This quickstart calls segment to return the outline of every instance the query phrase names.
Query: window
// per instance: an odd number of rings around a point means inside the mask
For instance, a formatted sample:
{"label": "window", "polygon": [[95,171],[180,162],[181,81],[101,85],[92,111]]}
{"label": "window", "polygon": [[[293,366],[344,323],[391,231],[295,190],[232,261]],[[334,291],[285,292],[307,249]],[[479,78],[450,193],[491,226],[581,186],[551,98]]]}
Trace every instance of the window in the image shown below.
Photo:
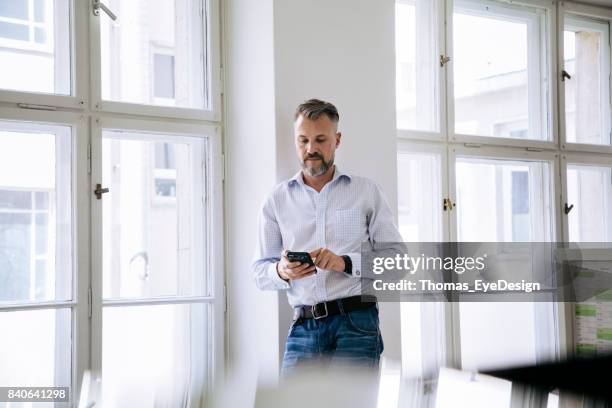
{"label": "window", "polygon": [[[469,155],[461,149],[455,160],[457,241],[492,242],[549,242],[555,237],[552,203],[554,197],[552,183],[553,165],[549,160],[500,158]],[[556,338],[549,325],[557,317],[553,303],[512,302],[512,295],[490,295],[491,302],[470,302],[467,295],[462,295],[464,301],[457,304],[459,320],[462,368],[470,370],[478,370],[524,364],[534,364],[554,358]],[[522,271],[531,271],[531,265],[523,265],[515,256],[510,266]]]}
{"label": "window", "polygon": [[591,164],[569,163],[567,167],[567,185],[569,240],[573,242],[612,242],[612,166],[606,166]]}
{"label": "window", "polygon": [[171,198],[176,197],[176,176],[177,172],[176,167],[176,160],[175,145],[171,143],[164,143],[156,142],[154,145],[155,156],[154,175],[155,193],[156,197],[166,197]]}
{"label": "window", "polygon": [[402,129],[408,129],[435,132],[439,132],[439,83],[438,72],[435,68],[437,63],[438,46],[435,34],[437,25],[436,20],[437,1],[425,0],[402,0],[396,2],[395,11],[396,49],[396,86],[397,128]]}
{"label": "window", "polygon": [[[507,5],[501,2],[455,0],[453,12],[453,34],[454,132],[458,134],[494,137],[525,138],[540,140],[551,140],[550,128],[548,62],[545,38],[547,23],[547,10],[523,6]],[[520,120],[523,134],[495,124]]]}
{"label": "window", "polygon": [[72,375],[73,321],[76,314],[75,294],[73,290],[74,263],[72,250],[74,243],[72,214],[73,208],[72,192],[73,180],[72,168],[73,140],[72,129],[68,126],[38,124],[29,122],[0,121],[0,326],[6,335],[0,337],[0,385],[5,386],[57,386],[70,387],[75,384]]}
{"label": "window", "polygon": [[102,100],[145,105],[168,105],[186,108],[201,109],[210,109],[206,40],[205,19],[205,0],[182,0],[178,1],[162,0],[149,1],[140,0],[131,2],[119,1],[110,1],[109,6],[118,17],[115,22],[103,15],[100,21],[101,67]]}
{"label": "window", "polygon": [[[3,259],[6,269],[13,271],[5,276],[6,280],[0,290],[0,299],[9,300],[22,298],[39,299],[50,298],[53,290],[53,284],[47,271],[53,258],[49,251],[50,241],[56,236],[49,221],[51,214],[49,207],[49,191],[0,190],[0,225],[2,225],[3,234],[1,247],[5,248]],[[22,284],[19,280],[33,278],[34,284]],[[15,275],[15,279],[11,279],[11,275]],[[25,293],[28,288],[30,293]]]}
{"label": "window", "polygon": [[61,386],[70,388],[70,401],[76,401],[85,370],[103,374],[105,404],[125,406],[199,406],[214,380],[222,376],[224,310],[223,306],[222,207],[220,130],[222,123],[218,108],[220,63],[216,46],[219,35],[218,0],[103,0],[104,5],[117,14],[117,20],[97,3],[87,0],[0,0],[0,251],[0,331],[11,334],[0,336],[0,386]]}
{"label": "window", "polygon": [[[206,138],[187,135],[122,129],[118,130],[103,128],[102,133],[102,184],[110,189],[102,204],[102,374],[104,381],[104,401],[118,404],[130,401],[137,405],[174,405],[176,401],[198,398],[201,387],[209,381],[208,365],[212,362],[207,346],[212,325],[210,257],[207,231],[211,229],[208,167],[207,160],[209,150]],[[152,186],[150,180],[152,166],[155,172],[172,172],[172,178],[165,173],[156,173],[156,184]],[[161,180],[172,181],[173,185],[157,183]]]}
{"label": "window", "polygon": [[[401,235],[405,241],[420,242],[441,242],[448,233],[439,209],[447,187],[443,176],[446,157],[444,150],[434,145],[407,143],[400,143],[398,155],[398,224]],[[444,303],[424,302],[402,302],[400,306],[401,320],[401,337],[402,361],[401,368],[403,378],[427,378],[435,376],[440,366],[444,364],[446,349],[444,334],[446,322]],[[419,390],[404,398],[408,399],[417,398],[419,405],[425,405],[427,398]],[[400,392],[409,392],[403,386]]]}
{"label": "window", "polygon": [[174,74],[175,64],[173,55],[160,53],[153,53],[153,68],[154,88],[154,98],[157,104],[162,104],[173,105],[175,102],[175,83]]}
{"label": "window", "polygon": [[4,67],[0,80],[0,89],[64,95],[71,94],[71,25],[70,17],[72,4],[71,0],[0,0],[0,66]]}
{"label": "window", "polygon": [[71,176],[70,172],[71,142],[70,128],[48,127],[7,122],[0,122],[0,254],[0,282],[0,303],[70,300],[72,296],[71,289],[71,252],[62,248],[71,245],[71,222],[69,218],[71,211]]}
{"label": "window", "polygon": [[421,242],[434,242],[439,241],[443,238],[442,219],[439,212],[439,204],[443,199],[442,170],[442,153],[434,151],[414,152],[415,146],[407,147],[398,154],[398,203],[399,229],[404,241]]}
{"label": "window", "polygon": [[[566,2],[548,3],[539,1],[453,0],[446,2],[446,10],[433,10],[439,29],[428,32],[417,17],[419,2],[396,1],[396,64],[409,60],[426,72],[418,78],[411,72],[409,82],[399,68],[397,76],[398,146],[398,202],[400,225],[407,240],[438,236],[440,228],[446,241],[554,241],[609,242],[611,238],[610,145],[610,28],[612,9]],[[446,326],[426,337],[422,327],[410,327],[411,333],[421,330],[418,340],[402,338],[403,359],[414,375],[423,376],[424,360],[419,360],[433,349],[446,354],[425,359],[431,362],[450,362],[457,368],[480,369],[525,363],[532,364],[556,358],[557,353],[591,355],[605,349],[606,341],[591,330],[586,338],[580,327],[592,326],[601,305],[581,304],[576,307],[559,307],[554,303],[513,303],[502,297],[486,303],[456,303],[434,316],[430,310],[403,307],[402,315],[415,321],[446,320]],[[427,109],[432,99],[413,90],[416,82],[435,90],[426,78],[440,77],[440,138],[425,136],[419,126],[401,124],[405,100]],[[440,60],[432,67],[427,56],[415,51],[415,35],[431,35],[424,43],[438,44]],[[440,159],[440,181],[432,178],[432,163]],[[577,350],[559,349],[565,338],[570,345],[573,337]],[[434,203],[436,211],[421,203]],[[415,358],[414,348],[421,354]]]}
{"label": "window", "polygon": [[[103,158],[103,182],[110,190],[103,204],[104,245],[103,249],[104,281],[104,297],[109,299],[169,296],[203,296],[207,291],[204,263],[207,256],[205,240],[206,223],[204,202],[206,177],[204,172],[205,140],[174,135],[160,135],[123,131],[106,130],[103,134],[102,152]],[[151,152],[158,152],[157,146],[161,146],[163,151],[169,151],[168,147],[172,146],[173,155],[165,157],[168,161],[159,165],[173,165],[176,176],[174,188],[166,190],[158,184],[152,190],[149,180],[150,175],[148,163],[159,160],[158,154],[152,157]],[[170,206],[160,207],[154,205],[154,198],[160,193],[173,192],[175,198]]]}
{"label": "window", "polygon": [[456,161],[457,215],[458,241],[510,242],[519,241],[535,242],[549,241],[553,238],[552,187],[552,173],[548,162],[534,161],[502,160],[460,156]]}
{"label": "window", "polygon": [[578,16],[566,15],[565,20],[563,57],[564,55],[565,113],[565,133],[566,141],[570,143],[581,143],[585,144],[608,145],[612,144],[610,122],[610,68],[611,64],[610,53],[610,23]]}

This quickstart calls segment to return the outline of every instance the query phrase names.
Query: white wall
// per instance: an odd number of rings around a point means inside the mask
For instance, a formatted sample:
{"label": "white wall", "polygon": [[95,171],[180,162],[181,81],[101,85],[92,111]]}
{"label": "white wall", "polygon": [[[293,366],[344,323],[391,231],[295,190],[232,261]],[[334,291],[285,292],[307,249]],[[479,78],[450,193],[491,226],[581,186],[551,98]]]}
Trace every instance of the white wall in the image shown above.
{"label": "white wall", "polygon": [[257,219],[260,205],[276,183],[275,113],[273,75],[273,25],[272,0],[231,0],[225,2],[226,87],[225,91],[226,107],[226,175],[225,186],[227,238],[226,250],[228,305],[227,351],[229,358],[229,374],[235,373],[242,378],[240,392],[245,394],[254,391],[242,387],[253,384],[258,375],[264,381],[274,382],[278,365],[278,322],[277,293],[257,291],[250,274],[250,265],[255,246],[257,231]]}
{"label": "white wall", "polygon": [[[343,141],[335,160],[346,171],[372,178],[382,186],[392,207],[396,208],[395,70],[394,51],[394,0],[268,0],[255,2],[251,0],[226,0],[226,101],[228,176],[226,180],[226,214],[228,221],[229,356],[231,364],[242,372],[262,369],[264,380],[274,381],[273,371],[278,365],[289,323],[290,311],[285,294],[259,293],[250,278],[248,267],[256,239],[256,217],[261,203],[275,184],[290,177],[300,167],[293,149],[292,118],[296,105],[306,99],[316,97],[332,101],[340,110]],[[399,305],[381,304],[381,318],[386,355],[399,358]],[[275,342],[277,358],[273,358],[269,342]],[[252,337],[257,335],[263,348],[256,348]],[[253,310],[257,303],[261,318],[257,319]]]}
{"label": "white wall", "polygon": [[[277,176],[279,181],[291,177],[299,168],[293,145],[293,112],[300,102],[313,97],[329,100],[337,106],[340,114],[340,129],[343,135],[342,144],[337,152],[336,163],[348,172],[372,178],[381,185],[395,212],[397,199],[395,98],[394,9],[394,0],[276,0],[274,10],[274,36],[277,157]],[[390,303],[381,305],[381,325],[385,346],[385,355],[399,358],[400,348],[399,305]],[[281,315],[281,348],[283,348],[291,312],[285,296],[279,299]]]}

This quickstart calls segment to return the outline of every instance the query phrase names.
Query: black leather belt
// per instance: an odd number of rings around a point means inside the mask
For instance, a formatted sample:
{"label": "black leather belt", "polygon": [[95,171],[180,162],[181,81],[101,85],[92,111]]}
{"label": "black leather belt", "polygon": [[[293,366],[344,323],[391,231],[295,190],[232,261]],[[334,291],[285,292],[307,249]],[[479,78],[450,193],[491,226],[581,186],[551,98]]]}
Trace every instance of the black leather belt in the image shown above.
{"label": "black leather belt", "polygon": [[307,305],[294,308],[293,320],[314,318],[315,319],[319,319],[334,315],[341,314],[355,310],[359,310],[369,308],[374,306],[377,304],[375,296],[364,296],[358,295],[355,296],[318,303],[314,305]]}

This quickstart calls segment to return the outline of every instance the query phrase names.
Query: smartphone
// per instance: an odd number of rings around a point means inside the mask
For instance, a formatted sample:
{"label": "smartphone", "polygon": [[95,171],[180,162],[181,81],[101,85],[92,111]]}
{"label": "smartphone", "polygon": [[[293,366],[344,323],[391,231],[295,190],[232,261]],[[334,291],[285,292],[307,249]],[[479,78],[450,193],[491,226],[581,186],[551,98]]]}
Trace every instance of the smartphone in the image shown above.
{"label": "smartphone", "polygon": [[293,262],[298,261],[302,263],[306,263],[310,265],[310,266],[314,266],[314,263],[309,253],[307,252],[298,252],[288,251],[287,253],[287,257],[289,261]]}

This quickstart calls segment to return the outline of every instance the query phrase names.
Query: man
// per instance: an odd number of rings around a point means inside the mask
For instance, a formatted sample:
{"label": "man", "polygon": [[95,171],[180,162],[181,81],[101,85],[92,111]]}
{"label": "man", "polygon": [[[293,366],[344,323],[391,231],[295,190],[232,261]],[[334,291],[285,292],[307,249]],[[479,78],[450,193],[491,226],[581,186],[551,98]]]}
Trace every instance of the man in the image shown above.
{"label": "man", "polygon": [[[282,367],[284,377],[306,363],[326,361],[332,364],[358,364],[377,369],[383,348],[383,342],[379,328],[378,309],[375,299],[361,299],[361,265],[360,250],[362,242],[398,242],[402,240],[393,219],[392,213],[379,187],[369,179],[343,173],[334,163],[336,149],[340,146],[342,134],[338,131],[339,116],[335,105],[314,98],[298,106],[294,118],[295,147],[302,169],[291,179],[278,185],[264,203],[260,217],[259,241],[252,271],[258,289],[286,291],[290,305],[294,308],[294,318],[288,334]],[[288,261],[287,251],[309,252],[315,266]]]}

